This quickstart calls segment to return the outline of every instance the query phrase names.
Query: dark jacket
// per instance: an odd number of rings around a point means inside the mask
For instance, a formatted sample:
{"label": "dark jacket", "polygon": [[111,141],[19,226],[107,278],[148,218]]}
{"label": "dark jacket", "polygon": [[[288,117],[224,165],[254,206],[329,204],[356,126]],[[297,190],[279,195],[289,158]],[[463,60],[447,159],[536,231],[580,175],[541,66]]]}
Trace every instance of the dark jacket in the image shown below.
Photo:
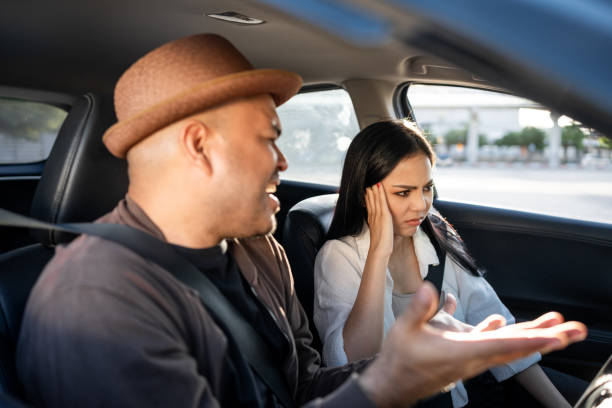
{"label": "dark jacket", "polygon": [[[202,305],[196,292],[178,281],[167,271],[118,244],[89,236],[82,236],[64,248],[59,248],[32,291],[25,313],[17,353],[18,371],[29,398],[38,406],[61,407],[76,406],[193,407],[221,405],[235,390],[226,363],[228,356],[228,339]],[[352,373],[365,366],[365,362],[333,369],[320,368],[320,356],[310,345],[312,339],[305,314],[295,294],[291,272],[283,248],[270,236],[228,241],[228,249],[257,296],[273,314],[282,332],[289,338],[290,350],[283,363],[288,385],[298,405],[328,394],[327,398],[315,400],[311,404],[326,406],[371,406]],[[98,222],[121,223],[141,229],[164,241],[163,234],[137,205],[128,198]]]}

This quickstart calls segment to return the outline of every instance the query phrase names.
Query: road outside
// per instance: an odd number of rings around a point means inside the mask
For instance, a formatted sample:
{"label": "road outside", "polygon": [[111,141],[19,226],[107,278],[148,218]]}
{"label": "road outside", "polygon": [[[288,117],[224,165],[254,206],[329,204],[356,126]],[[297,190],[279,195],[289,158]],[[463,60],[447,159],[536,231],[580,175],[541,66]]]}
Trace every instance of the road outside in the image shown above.
{"label": "road outside", "polygon": [[484,167],[459,167],[437,168],[434,175],[440,198],[462,201],[560,216],[608,223],[612,223],[612,170],[566,169],[534,169],[527,167],[488,168]]}
{"label": "road outside", "polygon": [[[533,168],[528,165],[520,165],[496,167],[483,164],[479,167],[459,166],[436,168],[434,172],[434,179],[438,189],[440,198],[445,199],[520,210],[607,223],[612,223],[612,169],[558,168],[560,169]],[[340,171],[324,167],[302,169],[291,166],[283,178],[335,185],[339,185]]]}

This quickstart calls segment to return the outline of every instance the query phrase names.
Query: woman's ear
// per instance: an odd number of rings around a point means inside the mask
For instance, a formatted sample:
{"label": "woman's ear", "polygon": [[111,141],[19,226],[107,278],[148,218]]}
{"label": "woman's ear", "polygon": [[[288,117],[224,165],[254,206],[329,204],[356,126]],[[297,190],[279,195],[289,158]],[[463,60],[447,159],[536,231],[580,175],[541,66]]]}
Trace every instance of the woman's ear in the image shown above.
{"label": "woman's ear", "polygon": [[212,162],[210,156],[210,150],[211,140],[213,136],[213,130],[201,120],[196,119],[188,120],[179,135],[181,148],[187,159],[193,164],[212,174]]}

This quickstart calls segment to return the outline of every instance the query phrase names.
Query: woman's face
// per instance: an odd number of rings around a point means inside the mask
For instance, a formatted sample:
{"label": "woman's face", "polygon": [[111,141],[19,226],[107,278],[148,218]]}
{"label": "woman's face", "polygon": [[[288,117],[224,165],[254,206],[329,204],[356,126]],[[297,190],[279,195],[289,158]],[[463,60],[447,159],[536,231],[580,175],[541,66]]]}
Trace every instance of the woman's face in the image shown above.
{"label": "woman's face", "polygon": [[433,191],[432,168],[430,160],[425,154],[420,153],[401,160],[397,165],[382,181],[386,194],[388,206],[391,213],[393,222],[394,234],[406,237],[411,236],[415,233],[417,228],[424,220],[432,204],[433,198]]}

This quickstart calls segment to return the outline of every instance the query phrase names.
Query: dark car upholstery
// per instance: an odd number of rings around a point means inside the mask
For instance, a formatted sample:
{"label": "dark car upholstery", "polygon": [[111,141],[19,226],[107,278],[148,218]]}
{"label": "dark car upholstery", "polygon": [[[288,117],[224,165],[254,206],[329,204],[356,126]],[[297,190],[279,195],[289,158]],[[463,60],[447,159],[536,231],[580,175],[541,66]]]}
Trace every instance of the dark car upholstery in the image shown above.
{"label": "dark car upholstery", "polygon": [[[114,204],[124,195],[127,187],[127,174],[124,162],[113,157],[105,149],[101,140],[102,133],[113,121],[112,109],[105,109],[101,99],[91,94],[86,94],[76,100],[60,130],[41,177],[32,203],[31,216],[42,220],[57,223],[91,221],[113,208]],[[30,291],[45,265],[52,256],[56,245],[68,242],[74,237],[68,234],[45,231],[33,231],[38,243],[11,251],[0,256],[0,391],[14,396],[23,397],[21,388],[15,372],[15,349],[25,304]]]}
{"label": "dark car upholstery", "polygon": [[327,194],[308,198],[298,203],[289,210],[284,225],[282,243],[284,247],[292,269],[296,293],[309,318],[309,323],[313,336],[313,346],[321,351],[321,342],[313,322],[314,282],[313,278],[315,257],[317,253],[323,244],[333,216],[338,194]]}

